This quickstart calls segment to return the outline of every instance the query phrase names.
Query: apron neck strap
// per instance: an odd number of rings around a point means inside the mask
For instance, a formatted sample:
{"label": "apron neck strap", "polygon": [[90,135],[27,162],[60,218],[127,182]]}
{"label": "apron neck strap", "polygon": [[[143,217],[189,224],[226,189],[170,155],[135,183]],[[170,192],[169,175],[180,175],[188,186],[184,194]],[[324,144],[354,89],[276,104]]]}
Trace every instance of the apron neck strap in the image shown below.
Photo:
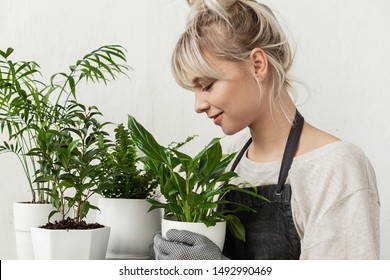
{"label": "apron neck strap", "polygon": [[[304,123],[304,119],[297,109],[296,111],[295,117],[291,127],[290,131],[285,148],[284,152],[278,180],[276,193],[280,194],[286,181],[292,162],[297,150],[300,137]],[[241,150],[234,161],[230,171],[234,171],[239,162],[249,147],[252,142],[252,138],[247,141],[247,142]]]}
{"label": "apron neck strap", "polygon": [[282,192],[283,187],[285,183],[291,166],[297,150],[302,130],[304,122],[304,118],[301,115],[297,109],[296,114],[292,125],[290,131],[284,152],[284,153],[280,170],[279,175],[276,193],[279,194]]}
{"label": "apron neck strap", "polygon": [[252,142],[252,138],[250,138],[246,143],[243,148],[242,148],[237,156],[234,161],[230,170],[230,171],[234,171],[241,159],[249,147]]}

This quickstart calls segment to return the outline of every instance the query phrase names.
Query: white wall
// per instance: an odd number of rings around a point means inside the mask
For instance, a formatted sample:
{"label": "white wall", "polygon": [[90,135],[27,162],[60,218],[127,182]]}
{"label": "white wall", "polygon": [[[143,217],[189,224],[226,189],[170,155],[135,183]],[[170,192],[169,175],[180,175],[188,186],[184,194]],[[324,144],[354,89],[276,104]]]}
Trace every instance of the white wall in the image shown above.
{"label": "white wall", "polygon": [[[16,0],[0,0],[0,49],[14,48],[13,60],[33,60],[39,63],[46,78],[54,72],[64,71],[84,54],[105,44],[120,44],[128,50],[129,65],[134,69],[130,80],[123,78],[105,87],[89,86],[82,92],[82,99],[89,103],[97,105],[109,120],[116,122],[125,122],[128,114],[132,114],[152,132],[160,142],[166,144],[174,140],[183,140],[187,135],[200,134],[197,140],[187,149],[194,153],[213,137],[222,135],[218,128],[214,127],[206,117],[196,115],[193,110],[193,94],[178,87],[171,76],[170,65],[170,56],[176,40],[183,29],[188,8],[184,0],[118,0],[114,1],[102,0],[65,1],[43,0],[28,1]],[[309,122],[337,136],[361,146],[371,160],[376,170],[381,201],[382,259],[390,259],[390,174],[390,110],[390,80],[389,76],[390,54],[387,49],[390,44],[390,36],[388,30],[390,26],[390,2],[383,0],[321,0],[314,1],[306,0],[269,0],[265,2],[277,11],[288,30],[297,49],[294,74],[310,88],[310,96],[302,91],[298,103],[303,104],[299,108]],[[8,155],[2,155],[0,161],[0,259],[14,259],[15,254],[12,218],[12,203],[29,199],[28,189],[16,159]]]}

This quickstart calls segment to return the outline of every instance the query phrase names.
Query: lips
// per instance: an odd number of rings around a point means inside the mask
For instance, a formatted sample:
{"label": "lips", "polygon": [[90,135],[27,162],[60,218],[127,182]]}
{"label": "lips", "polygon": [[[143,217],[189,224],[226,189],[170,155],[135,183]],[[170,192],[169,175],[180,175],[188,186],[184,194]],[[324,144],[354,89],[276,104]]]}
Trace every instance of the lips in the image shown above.
{"label": "lips", "polygon": [[220,123],[222,120],[222,115],[223,113],[222,112],[216,115],[211,117],[212,118],[215,125],[221,124]]}

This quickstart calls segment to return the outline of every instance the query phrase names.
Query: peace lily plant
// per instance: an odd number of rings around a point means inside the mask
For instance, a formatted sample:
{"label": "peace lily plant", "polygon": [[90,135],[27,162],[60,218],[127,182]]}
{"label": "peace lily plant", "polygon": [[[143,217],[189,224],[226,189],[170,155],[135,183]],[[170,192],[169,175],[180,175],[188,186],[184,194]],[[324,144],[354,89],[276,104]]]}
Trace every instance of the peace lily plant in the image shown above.
{"label": "peace lily plant", "polygon": [[[253,188],[241,188],[249,183],[244,182],[238,185],[232,184],[230,180],[239,176],[232,171],[225,170],[236,154],[224,155],[218,138],[214,139],[194,157],[179,151],[181,144],[174,146],[165,147],[159,144],[152,135],[133,117],[129,115],[128,124],[132,138],[138,147],[145,155],[143,159],[144,163],[154,174],[159,184],[161,193],[167,201],[163,202],[155,199],[150,199],[151,209],[160,208],[164,209],[164,217],[175,217],[178,221],[189,222],[200,222],[208,226],[214,226],[217,222],[225,221],[232,234],[241,240],[245,240],[245,230],[241,222],[233,213],[240,211],[254,211],[247,206],[225,200],[225,195],[232,191],[239,191],[266,200],[263,196],[257,194]],[[221,210],[219,207],[226,204],[236,206]]]}

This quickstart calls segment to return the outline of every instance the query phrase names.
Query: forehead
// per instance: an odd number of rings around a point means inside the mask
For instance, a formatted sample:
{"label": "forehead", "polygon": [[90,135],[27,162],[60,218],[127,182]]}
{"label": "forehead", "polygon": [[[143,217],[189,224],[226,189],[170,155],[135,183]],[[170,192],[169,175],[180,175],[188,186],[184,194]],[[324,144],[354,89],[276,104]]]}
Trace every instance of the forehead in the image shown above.
{"label": "forehead", "polygon": [[205,76],[199,77],[188,75],[188,80],[191,84],[195,85],[209,82],[213,80],[215,80],[215,78],[211,77],[207,77]]}

